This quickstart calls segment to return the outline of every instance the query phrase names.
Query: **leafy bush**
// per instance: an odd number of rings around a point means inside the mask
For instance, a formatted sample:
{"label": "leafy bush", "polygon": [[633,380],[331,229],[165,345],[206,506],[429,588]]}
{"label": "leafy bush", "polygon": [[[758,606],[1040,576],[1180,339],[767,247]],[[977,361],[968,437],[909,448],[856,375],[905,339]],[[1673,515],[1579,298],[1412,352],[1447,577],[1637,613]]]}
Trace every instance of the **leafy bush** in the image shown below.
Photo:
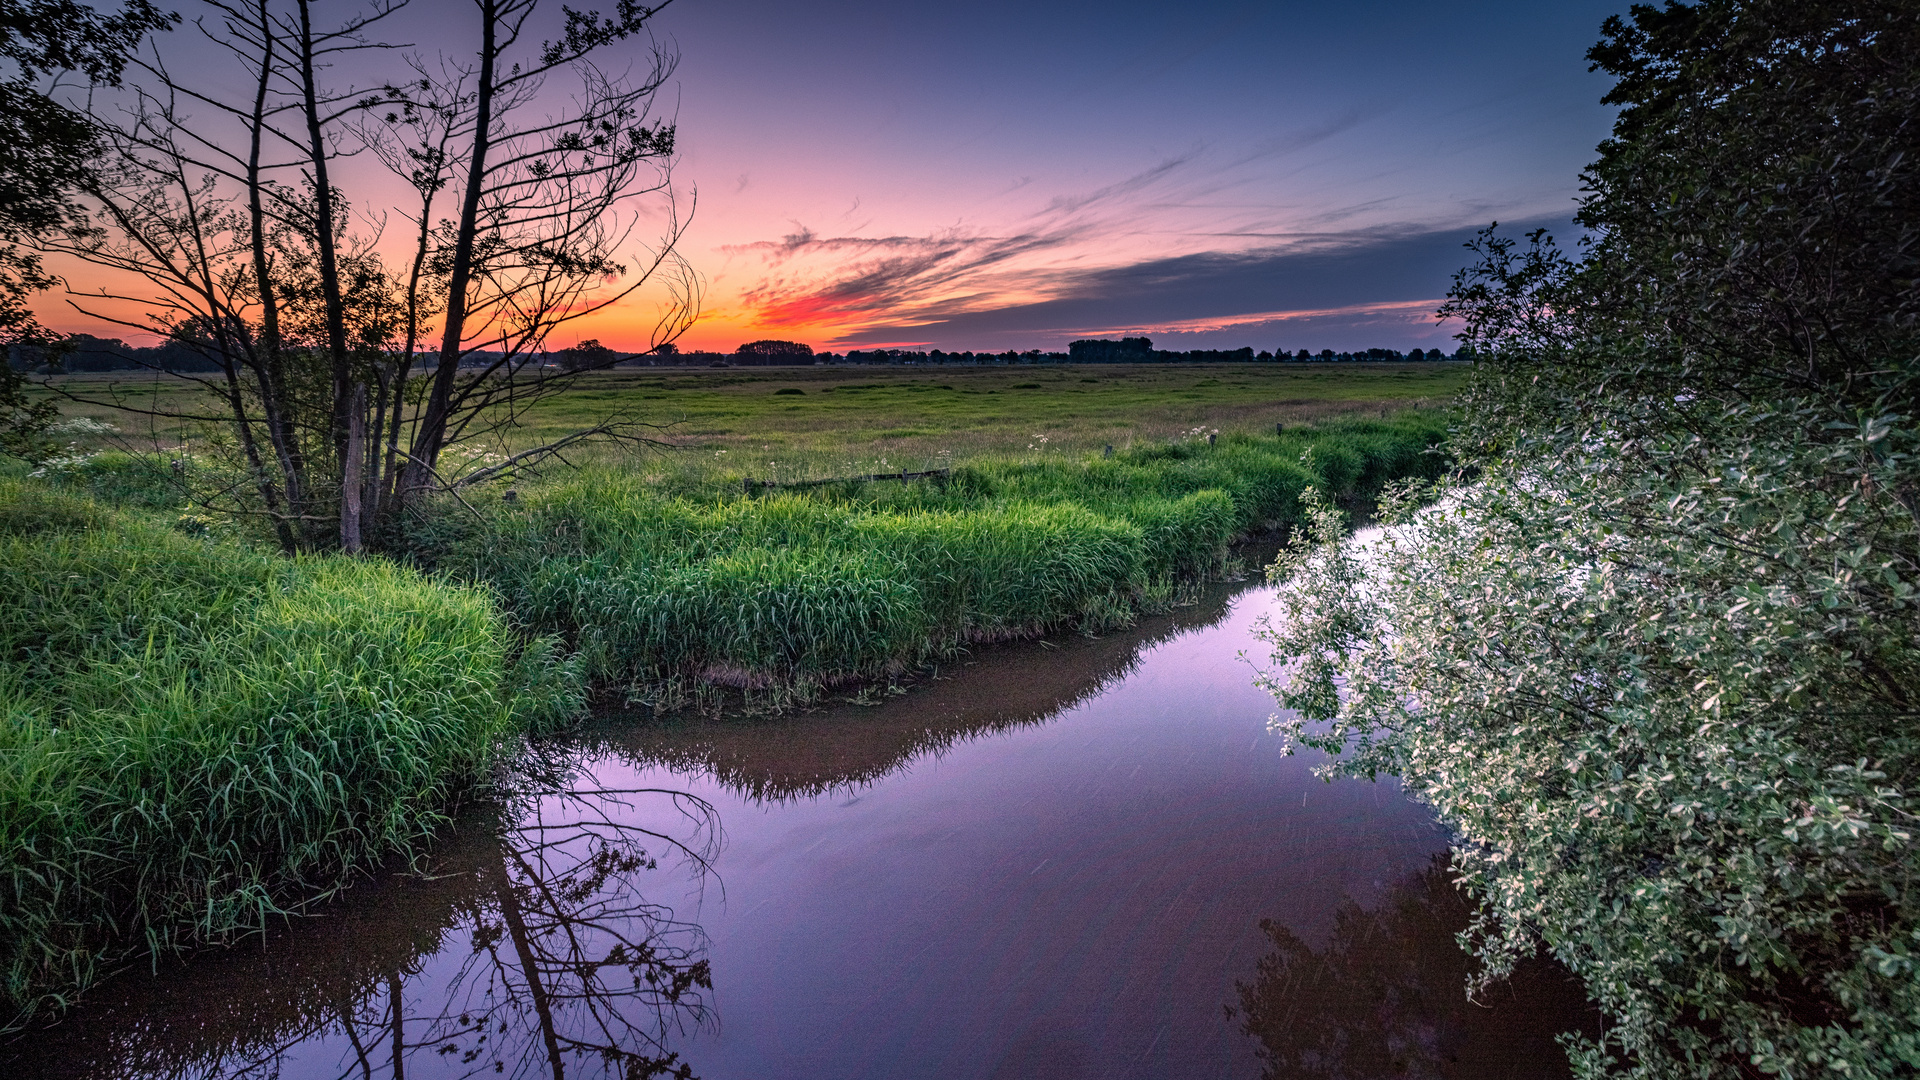
{"label": "leafy bush", "polygon": [[1488,232],[1448,304],[1478,362],[1453,449],[1476,479],[1441,487],[1434,510],[1397,509],[1400,527],[1359,551],[1335,545],[1336,517],[1322,504],[1317,544],[1294,552],[1275,642],[1274,690],[1301,718],[1285,725],[1299,741],[1346,753],[1339,770],[1399,773],[1459,831],[1458,866],[1485,901],[1474,939],[1495,976],[1542,943],[1577,973],[1612,1020],[1603,1039],[1569,1041],[1581,1074],[1701,1078],[1914,1075],[1920,1064],[1920,903],[1911,793],[1920,782],[1920,609],[1920,388],[1913,118],[1920,103],[1920,20],[1909,3],[1708,2],[1635,7],[1589,55],[1620,80],[1607,100],[1623,107],[1614,135],[1590,171],[1582,221],[1598,233],[1578,264],[1537,233],[1526,248]]}
{"label": "leafy bush", "polygon": [[[1478,945],[1498,973],[1543,941],[1578,974],[1612,1018],[1607,1045],[1586,1047],[1582,1063],[1597,1073],[1609,1049],[1643,1075],[1741,1075],[1742,1060],[1791,1076],[1851,1066],[1881,1076],[1920,1063],[1920,909],[1912,892],[1914,825],[1909,793],[1920,783],[1920,737],[1900,696],[1920,678],[1912,519],[1872,492],[1911,474],[1914,446],[1890,446],[1886,424],[1867,422],[1849,444],[1779,442],[1770,454],[1689,437],[1560,451],[1549,479],[1534,464],[1492,464],[1475,485],[1451,489],[1440,509],[1396,514],[1402,524],[1360,552],[1341,547],[1329,521],[1318,547],[1296,556],[1271,639],[1290,664],[1273,679],[1282,704],[1302,712],[1284,726],[1301,742],[1345,754],[1341,770],[1397,773],[1459,832],[1458,867],[1487,900]],[[1723,415],[1726,430],[1748,432],[1769,420],[1738,408]],[[1665,459],[1670,469],[1641,473],[1642,455]],[[1628,528],[1652,506],[1658,528]]]}

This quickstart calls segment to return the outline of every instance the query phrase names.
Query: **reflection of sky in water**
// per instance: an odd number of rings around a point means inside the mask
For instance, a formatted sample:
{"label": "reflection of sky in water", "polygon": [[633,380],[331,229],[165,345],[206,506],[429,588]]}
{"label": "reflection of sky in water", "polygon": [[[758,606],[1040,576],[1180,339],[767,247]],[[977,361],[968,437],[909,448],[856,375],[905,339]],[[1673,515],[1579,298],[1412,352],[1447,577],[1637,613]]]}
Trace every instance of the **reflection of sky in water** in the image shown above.
{"label": "reflection of sky in water", "polygon": [[549,795],[517,799],[519,827],[495,844],[481,821],[436,853],[424,875],[382,883],[252,949],[201,957],[162,977],[120,979],[54,1032],[0,1053],[28,1052],[13,1075],[119,1072],[154,1075],[394,1076],[395,1039],[405,1076],[697,1075],[707,1077],[1257,1077],[1288,1006],[1271,973],[1312,972],[1322,949],[1357,986],[1398,986],[1398,1012],[1340,1007],[1335,1017],[1383,1046],[1429,1048],[1432,1062],[1496,1060],[1521,1023],[1452,1008],[1465,967],[1440,928],[1451,914],[1388,922],[1421,960],[1411,972],[1383,972],[1350,938],[1369,910],[1401,911],[1444,839],[1427,814],[1388,782],[1324,784],[1264,730],[1271,706],[1238,656],[1271,594],[1259,590],[1121,635],[985,650],[901,699],[784,721],[598,726],[549,762]]}

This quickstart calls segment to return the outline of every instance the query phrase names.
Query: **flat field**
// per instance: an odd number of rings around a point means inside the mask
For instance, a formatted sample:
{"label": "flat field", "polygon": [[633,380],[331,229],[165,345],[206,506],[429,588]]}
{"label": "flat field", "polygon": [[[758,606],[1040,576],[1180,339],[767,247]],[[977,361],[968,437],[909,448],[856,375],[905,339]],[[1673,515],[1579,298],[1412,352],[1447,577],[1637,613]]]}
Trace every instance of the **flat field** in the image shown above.
{"label": "flat field", "polygon": [[[454,793],[486,773],[512,738],[579,713],[586,689],[621,707],[785,710],[849,691],[873,701],[909,672],[975,644],[1075,628],[1094,635],[1184,602],[1227,565],[1233,538],[1304,522],[1309,487],[1362,508],[1390,481],[1439,473],[1444,401],[1466,374],[1459,365],[1223,366],[942,369],[807,368],[599,372],[537,405],[506,447],[529,445],[615,417],[661,425],[662,452],[567,455],[580,467],[473,486],[459,508],[436,502],[391,534],[418,569],[375,557],[277,558],[257,522],[181,514],[189,493],[222,483],[226,466],[191,423],[149,424],[138,408],[178,411],[212,404],[189,380],[76,375],[64,387],[107,404],[63,407],[81,449],[167,449],[166,455],[78,454],[0,471],[0,779],[0,1013],[0,1030],[55,1008],[144,944],[162,951],[253,931],[277,905],[299,906],[387,856],[416,850]],[[739,482],[804,480],[952,464],[939,482],[818,484],[780,491]],[[455,453],[454,469],[485,461],[483,448]]]}
{"label": "flat field", "polygon": [[[1440,407],[1461,387],[1470,368],[1466,364],[1267,364],[914,367],[843,366],[706,369],[622,368],[590,375],[531,409],[503,449],[525,447],[615,417],[662,426],[661,436],[684,451],[646,460],[642,467],[799,479],[864,472],[927,468],[1011,455],[1077,453],[1192,437],[1196,433],[1271,432],[1275,423],[1298,424],[1341,418],[1376,418],[1408,409]],[[195,406],[203,393],[186,380],[122,373],[63,377],[56,383],[80,396],[169,411]],[[134,446],[170,445],[191,434],[188,426],[106,406],[64,402],[62,413],[110,422]]]}

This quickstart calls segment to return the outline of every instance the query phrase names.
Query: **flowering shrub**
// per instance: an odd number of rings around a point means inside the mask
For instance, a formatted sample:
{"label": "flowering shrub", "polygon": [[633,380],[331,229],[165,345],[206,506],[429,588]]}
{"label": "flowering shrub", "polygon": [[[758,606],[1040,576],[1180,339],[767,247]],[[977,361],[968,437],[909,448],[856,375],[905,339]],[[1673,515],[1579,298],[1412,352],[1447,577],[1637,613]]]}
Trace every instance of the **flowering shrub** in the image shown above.
{"label": "flowering shrub", "polygon": [[28,475],[34,478],[57,477],[78,474],[99,455],[98,451],[81,451],[76,446],[70,445],[65,452],[53,455],[43,459]]}
{"label": "flowering shrub", "polygon": [[117,433],[119,429],[114,424],[88,417],[72,417],[51,424],[46,430],[46,434],[51,436],[84,437],[104,436]]}
{"label": "flowering shrub", "polygon": [[1359,549],[1339,546],[1337,515],[1316,498],[1313,535],[1282,561],[1281,613],[1266,631],[1280,661],[1268,682],[1295,717],[1278,723],[1295,741],[1342,754],[1337,772],[1397,774],[1458,830],[1457,867],[1485,901],[1473,941],[1496,975],[1543,942],[1578,974],[1612,1019],[1605,1042],[1579,1045],[1577,1062],[1592,1075],[1615,1065],[1641,1076],[1891,1075],[1920,1065],[1920,899],[1913,892],[1920,743],[1910,692],[1920,681],[1915,519],[1898,496],[1916,472],[1915,434],[1884,416],[1856,421],[1737,407],[1697,417],[1692,433],[1558,443],[1550,460],[1521,447],[1422,511],[1407,492],[1388,511],[1394,525]]}
{"label": "flowering shrub", "polygon": [[1457,866],[1485,905],[1470,937],[1495,975],[1542,942],[1579,974],[1612,1020],[1602,1040],[1568,1042],[1581,1073],[1690,1078],[1911,1076],[1920,1070],[1920,868],[1912,794],[1920,779],[1920,469],[1920,161],[1911,153],[1913,117],[1920,114],[1920,16],[1900,0],[1705,0],[1635,7],[1608,22],[1589,59],[1618,80],[1604,101],[1620,108],[1612,136],[1583,176],[1583,257],[1571,262],[1539,231],[1524,249],[1488,230],[1445,305],[1476,368],[1450,448],[1469,473],[1421,512],[1403,495],[1392,530],[1358,551],[1332,546],[1337,523],[1322,505],[1315,514],[1318,543],[1295,551],[1270,685],[1300,716],[1284,725],[1298,741],[1345,753],[1340,770],[1399,773],[1458,830]]}

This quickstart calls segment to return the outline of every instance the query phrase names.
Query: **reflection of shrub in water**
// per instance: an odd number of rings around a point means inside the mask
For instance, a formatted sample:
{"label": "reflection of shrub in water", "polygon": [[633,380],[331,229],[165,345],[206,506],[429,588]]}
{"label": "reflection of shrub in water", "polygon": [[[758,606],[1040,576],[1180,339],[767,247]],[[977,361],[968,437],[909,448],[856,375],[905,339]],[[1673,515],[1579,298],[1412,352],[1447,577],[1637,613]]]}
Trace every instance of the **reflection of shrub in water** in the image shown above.
{"label": "reflection of shrub in water", "polygon": [[1330,943],[1318,952],[1286,927],[1266,919],[1260,925],[1274,949],[1259,961],[1253,982],[1237,984],[1244,1030],[1259,1040],[1264,1076],[1273,1080],[1408,1078],[1412,1080],[1499,1077],[1509,1080],[1543,1080],[1570,1075],[1564,1052],[1554,1043],[1558,1033],[1574,1029],[1597,1030],[1597,1017],[1568,973],[1544,959],[1523,964],[1506,983],[1495,985],[1470,1002],[1466,989],[1473,965],[1454,937],[1469,924],[1469,908],[1442,855],[1429,870],[1406,881],[1371,912],[1349,900],[1339,909]]}

